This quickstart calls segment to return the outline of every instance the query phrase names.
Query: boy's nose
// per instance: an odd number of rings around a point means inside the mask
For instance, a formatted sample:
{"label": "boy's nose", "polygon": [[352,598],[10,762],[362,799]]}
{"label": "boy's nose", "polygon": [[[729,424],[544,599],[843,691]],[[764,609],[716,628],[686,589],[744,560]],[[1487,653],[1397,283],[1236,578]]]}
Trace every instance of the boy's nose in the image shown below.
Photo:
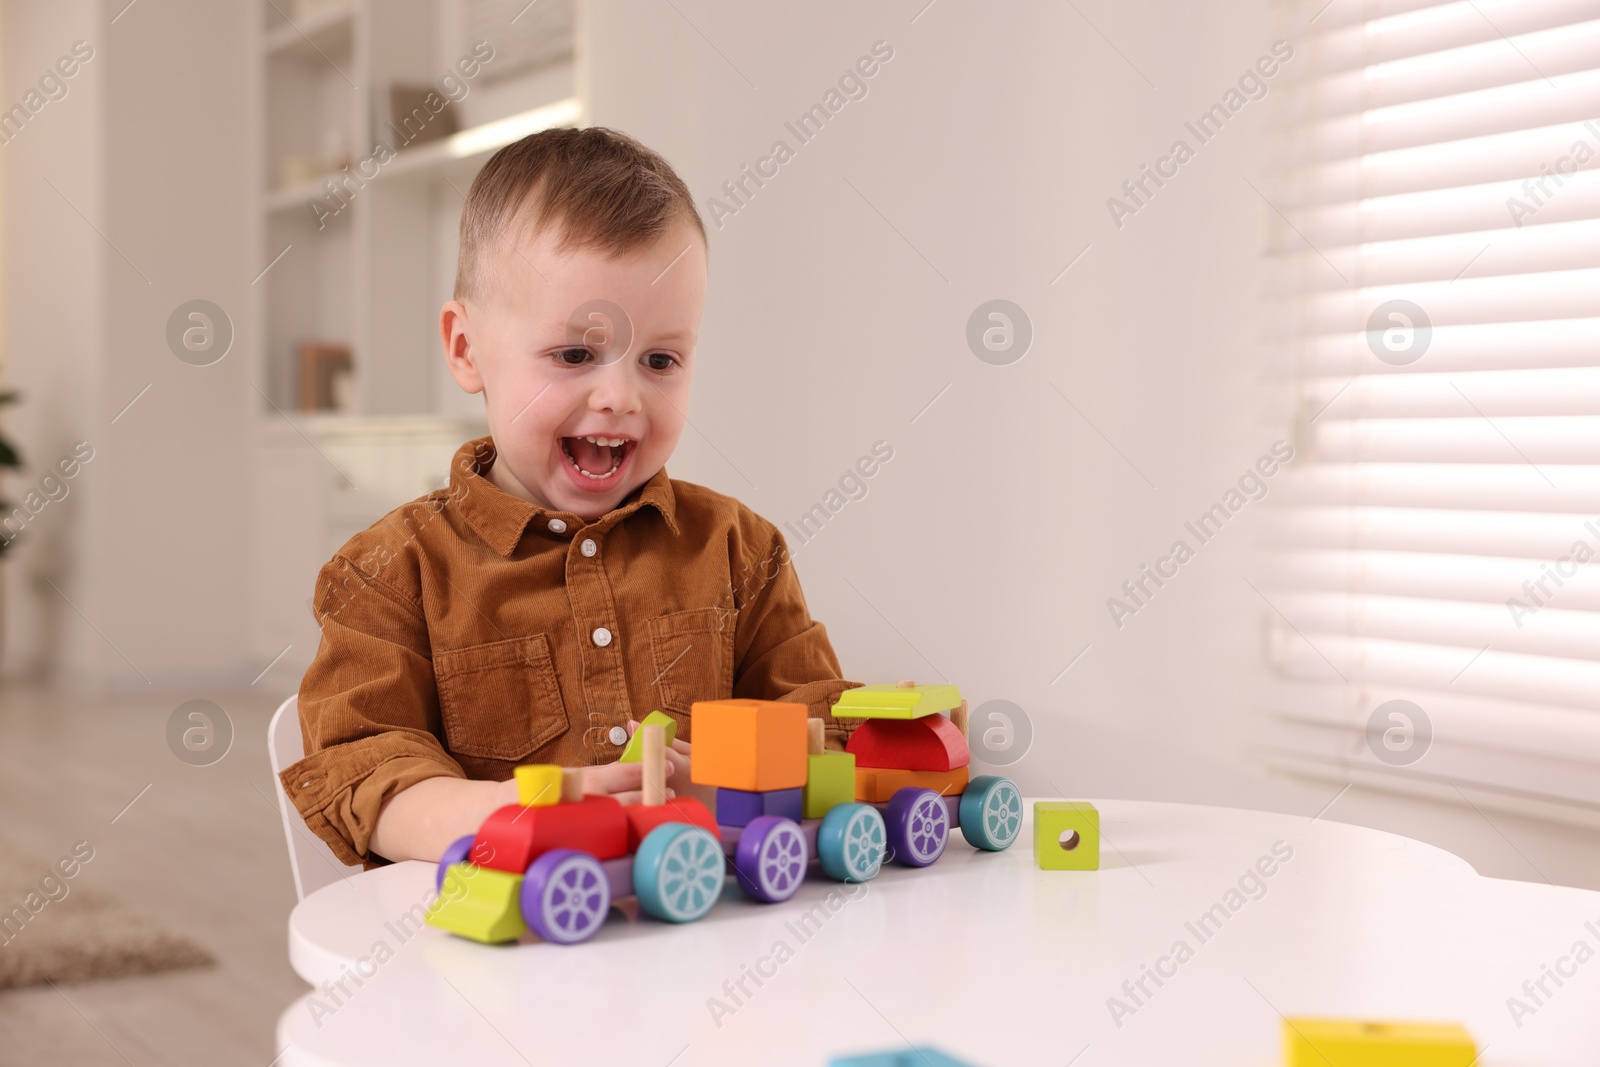
{"label": "boy's nose", "polygon": [[592,410],[624,414],[635,413],[641,407],[641,387],[634,372],[635,367],[632,360],[619,360],[597,368],[593,388],[590,394],[590,406]]}

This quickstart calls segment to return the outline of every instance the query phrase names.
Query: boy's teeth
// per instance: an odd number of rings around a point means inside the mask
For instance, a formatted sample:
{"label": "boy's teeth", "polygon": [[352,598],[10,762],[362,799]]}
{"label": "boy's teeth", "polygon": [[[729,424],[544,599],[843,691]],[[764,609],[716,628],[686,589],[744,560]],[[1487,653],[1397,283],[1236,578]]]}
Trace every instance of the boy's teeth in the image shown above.
{"label": "boy's teeth", "polygon": [[[625,450],[621,446],[624,440],[616,439],[616,446],[609,443],[614,439],[587,437],[570,438],[563,441],[563,452],[576,470],[590,478],[601,479],[607,477],[620,466]],[[604,471],[597,472],[588,468],[604,466]],[[578,441],[584,442],[588,447],[576,447]]]}

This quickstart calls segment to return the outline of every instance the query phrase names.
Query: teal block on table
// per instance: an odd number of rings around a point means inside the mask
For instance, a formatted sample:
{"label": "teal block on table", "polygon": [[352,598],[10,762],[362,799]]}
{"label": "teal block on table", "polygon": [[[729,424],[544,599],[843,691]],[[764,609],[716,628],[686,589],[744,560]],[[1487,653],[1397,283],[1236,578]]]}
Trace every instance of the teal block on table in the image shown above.
{"label": "teal block on table", "polygon": [[831,1058],[827,1067],[975,1067],[964,1061],[960,1061],[932,1047],[902,1049],[893,1051]]}

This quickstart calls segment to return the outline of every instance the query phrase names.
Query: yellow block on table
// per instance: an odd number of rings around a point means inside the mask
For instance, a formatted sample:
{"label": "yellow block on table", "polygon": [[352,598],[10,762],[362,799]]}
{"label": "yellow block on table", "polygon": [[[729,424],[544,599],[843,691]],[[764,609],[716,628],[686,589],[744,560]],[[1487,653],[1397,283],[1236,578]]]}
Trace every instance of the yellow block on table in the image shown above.
{"label": "yellow block on table", "polygon": [[1474,1040],[1460,1024],[1311,1018],[1286,1018],[1283,1025],[1285,1067],[1472,1067],[1478,1056]]}

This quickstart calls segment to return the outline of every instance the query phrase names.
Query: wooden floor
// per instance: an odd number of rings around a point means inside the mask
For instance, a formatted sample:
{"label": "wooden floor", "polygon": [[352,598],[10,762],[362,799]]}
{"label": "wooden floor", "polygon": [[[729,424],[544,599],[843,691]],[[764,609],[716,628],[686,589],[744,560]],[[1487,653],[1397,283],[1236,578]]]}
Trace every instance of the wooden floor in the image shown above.
{"label": "wooden floor", "polygon": [[[293,974],[286,957],[286,919],[295,901],[279,814],[274,804],[265,740],[267,721],[284,693],[251,691],[98,697],[11,686],[0,688],[0,808],[8,815],[0,832],[41,856],[54,860],[80,839],[92,843],[95,855],[74,880],[100,888],[174,929],[181,929],[215,953],[219,966],[159,975],[0,993],[0,1059],[7,1063],[96,1065],[267,1064],[274,1059],[273,1030],[277,1015],[308,987]],[[167,719],[177,705],[196,698],[211,700],[226,710],[234,725],[234,743],[226,756],[209,768],[182,764],[166,746]],[[46,909],[34,921],[49,921]]]}
{"label": "wooden floor", "polygon": [[[266,724],[283,691],[198,692],[105,697],[13,685],[0,687],[0,808],[7,816],[0,832],[42,856],[55,858],[83,838],[94,844],[95,856],[78,877],[204,943],[221,961],[215,968],[73,986],[0,992],[0,1062],[126,1066],[243,1064],[265,1067],[279,1054],[272,1037],[277,1016],[307,988],[286,963],[286,920],[295,900],[265,749]],[[1384,829],[1432,842],[1465,858],[1484,875],[1600,888],[1600,834],[1532,819],[1351,788],[1322,817]],[[236,735],[229,754],[211,767],[191,767],[176,759],[166,745],[166,720],[177,705],[194,698],[213,700],[230,714]],[[1335,791],[1320,784],[1306,794],[1317,798],[1307,814]]]}

